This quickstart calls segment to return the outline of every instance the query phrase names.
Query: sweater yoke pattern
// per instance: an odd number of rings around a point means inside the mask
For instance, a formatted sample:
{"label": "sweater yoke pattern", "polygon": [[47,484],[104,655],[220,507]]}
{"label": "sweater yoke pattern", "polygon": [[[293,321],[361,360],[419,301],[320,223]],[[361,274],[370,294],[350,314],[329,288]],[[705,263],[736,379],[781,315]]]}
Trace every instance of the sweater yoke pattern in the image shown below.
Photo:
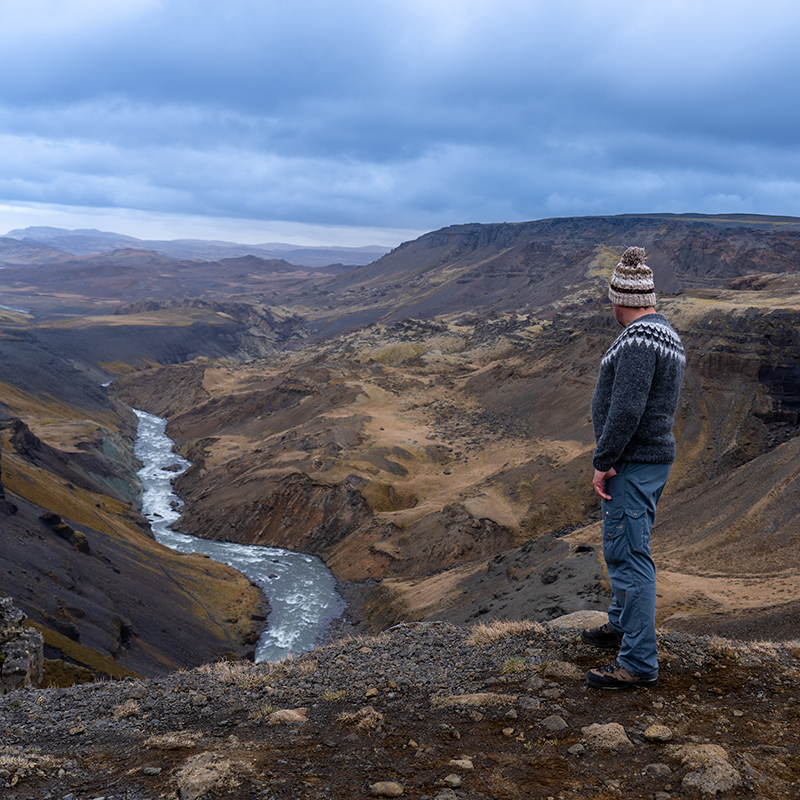
{"label": "sweater yoke pattern", "polygon": [[685,365],[685,351],[680,339],[674,330],[669,326],[655,322],[643,320],[638,320],[629,325],[617,338],[603,357],[601,365],[605,365],[614,360],[623,348],[631,346],[643,346],[652,348],[662,357],[675,359]]}
{"label": "sweater yoke pattern", "polygon": [[650,314],[634,321],[616,338],[602,359],[591,407],[592,421],[597,445],[593,459],[594,468],[605,471],[618,462],[672,463],[675,458],[676,443],[672,430],[686,363],[686,356],[680,338],[662,314]]}

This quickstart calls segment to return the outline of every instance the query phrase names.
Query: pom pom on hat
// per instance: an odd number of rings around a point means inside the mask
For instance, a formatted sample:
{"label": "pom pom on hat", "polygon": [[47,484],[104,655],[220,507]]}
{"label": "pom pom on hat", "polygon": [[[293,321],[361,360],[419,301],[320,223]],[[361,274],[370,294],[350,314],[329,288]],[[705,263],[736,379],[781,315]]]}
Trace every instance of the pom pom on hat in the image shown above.
{"label": "pom pom on hat", "polygon": [[646,255],[644,248],[638,247],[629,247],[624,252],[619,263],[626,266],[636,266],[640,264],[644,264]]}
{"label": "pom pom on hat", "polygon": [[613,304],[621,306],[642,308],[656,305],[656,298],[652,271],[645,262],[645,249],[640,247],[629,247],[624,252],[612,275],[608,295]]}

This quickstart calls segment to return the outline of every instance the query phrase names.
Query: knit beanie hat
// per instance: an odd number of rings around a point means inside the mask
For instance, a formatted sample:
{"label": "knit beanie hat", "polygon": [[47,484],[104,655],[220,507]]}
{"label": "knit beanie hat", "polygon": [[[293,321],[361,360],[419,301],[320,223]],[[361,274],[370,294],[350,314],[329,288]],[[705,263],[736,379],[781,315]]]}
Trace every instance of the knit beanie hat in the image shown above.
{"label": "knit beanie hat", "polygon": [[624,252],[612,275],[609,288],[608,297],[614,305],[639,308],[655,306],[656,298],[652,271],[645,263],[645,249],[640,247],[629,247]]}

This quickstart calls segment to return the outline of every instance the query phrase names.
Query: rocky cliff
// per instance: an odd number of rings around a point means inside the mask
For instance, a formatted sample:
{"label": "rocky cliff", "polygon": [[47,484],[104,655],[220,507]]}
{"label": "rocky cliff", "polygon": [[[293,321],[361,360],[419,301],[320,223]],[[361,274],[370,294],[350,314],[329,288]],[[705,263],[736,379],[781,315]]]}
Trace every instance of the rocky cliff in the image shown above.
{"label": "rocky cliff", "polygon": [[0,601],[0,694],[6,694],[12,691],[24,688],[38,688],[42,683],[44,662],[43,651],[43,637],[38,631],[24,625],[25,615],[15,607],[11,598],[3,597]]}

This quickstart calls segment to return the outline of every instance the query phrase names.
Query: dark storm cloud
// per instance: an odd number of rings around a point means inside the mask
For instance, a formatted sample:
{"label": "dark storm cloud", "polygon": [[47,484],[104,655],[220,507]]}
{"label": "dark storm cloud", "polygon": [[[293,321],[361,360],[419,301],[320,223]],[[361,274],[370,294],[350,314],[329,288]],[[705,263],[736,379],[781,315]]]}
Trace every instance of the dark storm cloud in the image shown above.
{"label": "dark storm cloud", "polygon": [[529,219],[543,216],[655,211],[795,213],[800,199],[800,112],[792,100],[800,10],[785,2],[667,2],[656,5],[628,2],[501,0],[387,0],[383,2],[296,0],[292,4],[260,1],[100,0],[11,0],[0,7],[0,24],[6,33],[0,67],[9,78],[0,83],[0,202],[8,207],[36,204],[141,210],[145,212],[424,230],[455,222]]}

